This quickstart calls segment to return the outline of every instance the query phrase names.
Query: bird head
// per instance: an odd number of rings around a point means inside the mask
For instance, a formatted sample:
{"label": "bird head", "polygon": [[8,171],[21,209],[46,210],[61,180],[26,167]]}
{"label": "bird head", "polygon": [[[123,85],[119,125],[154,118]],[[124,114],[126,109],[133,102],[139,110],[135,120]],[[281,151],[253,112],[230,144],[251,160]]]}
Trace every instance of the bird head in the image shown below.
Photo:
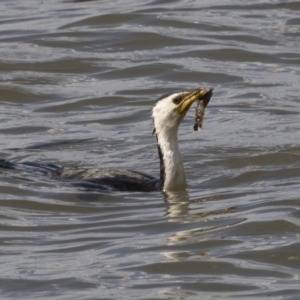
{"label": "bird head", "polygon": [[152,110],[152,115],[154,123],[154,133],[158,133],[162,131],[177,130],[179,125],[190,108],[195,100],[200,99],[206,92],[206,88],[200,87],[195,90],[191,92],[185,91],[165,95],[158,99]]}

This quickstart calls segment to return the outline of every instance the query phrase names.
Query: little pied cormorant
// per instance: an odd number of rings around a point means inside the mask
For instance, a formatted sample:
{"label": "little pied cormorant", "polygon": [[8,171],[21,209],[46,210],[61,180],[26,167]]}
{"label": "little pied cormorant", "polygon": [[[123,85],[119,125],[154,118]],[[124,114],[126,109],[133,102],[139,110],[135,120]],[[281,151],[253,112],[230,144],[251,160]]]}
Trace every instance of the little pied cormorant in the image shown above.
{"label": "little pied cormorant", "polygon": [[178,146],[178,128],[181,122],[192,105],[196,100],[201,100],[210,92],[209,99],[212,93],[211,90],[207,92],[205,88],[200,87],[191,92],[185,91],[165,95],[158,99],[152,109],[152,114],[154,126],[153,134],[156,135],[160,165],[160,179],[143,173],[125,169],[117,169],[95,168],[89,169],[74,167],[59,167],[51,164],[21,163],[14,163],[4,160],[0,160],[0,167],[11,169],[20,169],[40,171],[47,174],[51,177],[57,179],[69,180],[78,185],[104,190],[121,191],[171,191],[181,190],[186,188],[186,180],[184,168]]}

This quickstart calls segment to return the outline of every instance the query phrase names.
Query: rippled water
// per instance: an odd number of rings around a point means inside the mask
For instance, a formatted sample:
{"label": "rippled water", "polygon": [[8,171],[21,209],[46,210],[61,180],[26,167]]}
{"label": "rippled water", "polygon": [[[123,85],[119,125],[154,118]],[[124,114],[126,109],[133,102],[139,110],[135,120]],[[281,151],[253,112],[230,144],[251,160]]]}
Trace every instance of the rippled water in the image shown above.
{"label": "rippled water", "polygon": [[215,87],[215,93],[207,110],[203,130],[195,133],[193,127],[194,110],[188,114],[180,129],[180,144],[189,186],[187,192],[165,195],[161,193],[120,193],[102,194],[24,172],[0,170],[0,205],[1,299],[290,299],[300,298],[300,142],[299,135],[300,29],[300,1],[215,1],[72,1],[2,0],[0,4],[0,96],[0,157],[18,162],[29,161],[67,165],[122,167],[143,171],[158,176],[159,165],[150,112],[155,99],[165,93],[204,86]]}

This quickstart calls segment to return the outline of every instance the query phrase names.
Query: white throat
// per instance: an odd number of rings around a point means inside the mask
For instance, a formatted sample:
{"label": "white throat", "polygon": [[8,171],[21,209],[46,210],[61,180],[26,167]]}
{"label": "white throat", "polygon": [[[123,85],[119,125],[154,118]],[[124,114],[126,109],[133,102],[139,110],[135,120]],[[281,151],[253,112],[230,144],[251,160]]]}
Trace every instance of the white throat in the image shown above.
{"label": "white throat", "polygon": [[179,93],[168,95],[158,101],[154,106],[152,110],[152,114],[157,141],[158,145],[161,168],[160,172],[161,186],[162,189],[172,191],[181,190],[186,188],[186,180],[184,168],[178,146],[178,128],[185,115],[185,112],[179,112],[177,108],[179,106],[175,99],[181,99],[182,95],[186,95],[187,91]]}
{"label": "white throat", "polygon": [[157,132],[157,138],[158,146],[161,152],[160,154],[161,164],[161,178],[163,186],[163,190],[178,190],[186,188],[186,180],[184,168],[178,146],[178,126],[170,128]]}

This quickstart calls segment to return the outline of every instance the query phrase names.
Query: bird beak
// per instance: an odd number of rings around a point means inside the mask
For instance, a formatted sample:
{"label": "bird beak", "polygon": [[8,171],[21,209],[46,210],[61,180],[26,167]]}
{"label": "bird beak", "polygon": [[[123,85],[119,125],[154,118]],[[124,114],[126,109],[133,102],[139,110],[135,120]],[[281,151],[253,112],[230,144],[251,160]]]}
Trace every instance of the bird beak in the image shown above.
{"label": "bird beak", "polygon": [[203,87],[199,87],[194,91],[185,95],[183,100],[176,106],[175,111],[176,109],[179,114],[184,114],[188,111],[195,100],[199,99],[206,93],[206,89]]}

